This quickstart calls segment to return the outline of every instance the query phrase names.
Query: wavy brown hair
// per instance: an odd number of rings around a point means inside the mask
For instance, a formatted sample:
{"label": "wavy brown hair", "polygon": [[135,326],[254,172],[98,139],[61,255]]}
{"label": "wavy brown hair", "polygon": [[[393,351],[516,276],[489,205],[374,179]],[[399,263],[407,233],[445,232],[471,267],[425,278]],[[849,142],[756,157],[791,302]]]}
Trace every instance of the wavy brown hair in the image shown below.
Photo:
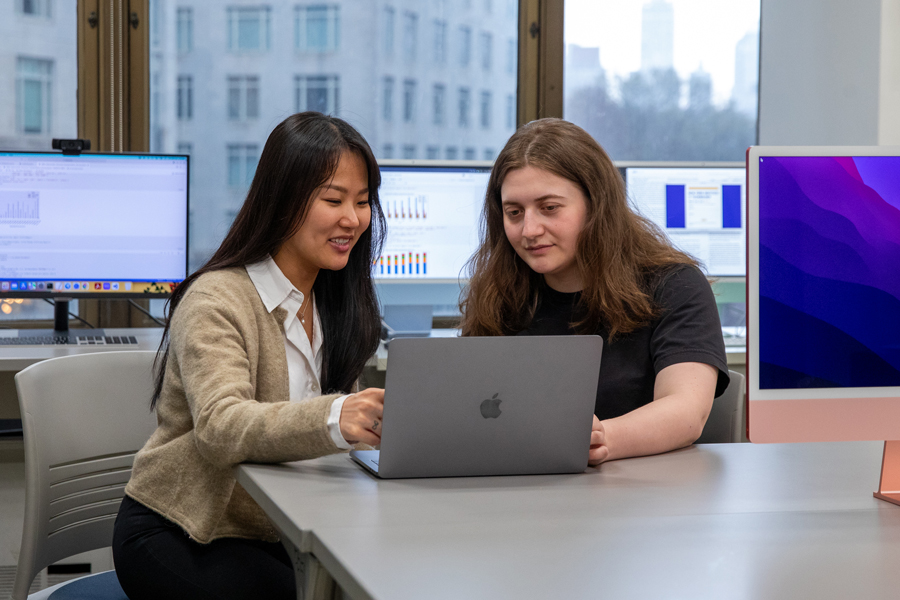
{"label": "wavy brown hair", "polygon": [[580,299],[581,320],[573,325],[581,333],[596,333],[601,325],[607,326],[610,339],[631,332],[652,320],[659,312],[652,299],[652,276],[676,265],[698,265],[695,259],[671,246],[664,234],[655,224],[632,210],[627,200],[624,181],[606,152],[589,134],[576,125],[560,119],[548,118],[528,123],[514,133],[496,159],[489,181],[482,216],[481,246],[466,266],[470,279],[468,292],[461,302],[463,335],[485,336],[514,334],[529,326],[537,308],[543,277],[531,269],[516,253],[505,234],[500,190],[507,173],[530,165],[564,178],[579,186],[588,201],[586,222],[577,243],[576,260],[584,287]]}

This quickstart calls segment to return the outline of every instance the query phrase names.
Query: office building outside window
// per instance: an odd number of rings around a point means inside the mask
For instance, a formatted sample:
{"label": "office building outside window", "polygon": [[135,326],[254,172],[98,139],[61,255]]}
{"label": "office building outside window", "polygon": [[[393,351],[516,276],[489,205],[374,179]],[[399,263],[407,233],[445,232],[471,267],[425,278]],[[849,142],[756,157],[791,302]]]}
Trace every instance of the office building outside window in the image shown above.
{"label": "office building outside window", "polygon": [[394,8],[390,6],[386,6],[382,12],[382,48],[385,55],[389,56],[393,55],[394,49],[395,27],[395,18],[396,12]]}
{"label": "office building outside window", "polygon": [[178,53],[183,53],[190,52],[193,47],[193,9],[189,7],[179,7],[176,12],[176,32]]}
{"label": "office building outside window", "polygon": [[516,107],[515,96],[509,94],[506,98],[506,127],[509,131],[515,129],[516,121]]}
{"label": "office building outside window", "polygon": [[482,32],[480,36],[480,44],[481,66],[483,71],[490,71],[492,67],[493,41],[493,37],[491,33],[486,32]]}
{"label": "office building outside window", "polygon": [[496,152],[494,149],[490,148],[486,148],[485,150],[484,148],[483,159],[486,160],[491,161],[495,159],[496,157]]}
{"label": "office building outside window", "polygon": [[18,131],[27,134],[47,134],[51,128],[51,116],[53,61],[39,58],[17,57],[16,98]]}
{"label": "office building outside window", "polygon": [[470,122],[471,91],[467,88],[460,88],[458,92],[458,125],[462,128],[468,127]]}
{"label": "office building outside window", "polygon": [[177,87],[176,110],[178,120],[183,121],[191,120],[193,109],[192,77],[188,75],[178,75]]}
{"label": "office building outside window", "polygon": [[426,149],[426,159],[432,160],[436,160],[440,158],[440,148],[437,146],[428,146]]}
{"label": "office building outside window", "polygon": [[464,151],[464,160],[475,160],[476,158],[476,149],[471,147],[467,147]]}
{"label": "office building outside window", "polygon": [[243,76],[231,76],[227,77],[228,89],[228,120],[242,121],[259,118],[260,88],[259,77],[254,75],[245,75]]}
{"label": "office building outside window", "polygon": [[482,129],[490,129],[492,120],[491,118],[492,106],[492,95],[490,91],[481,91],[480,114],[480,122]]}
{"label": "office building outside window", "polygon": [[403,83],[403,118],[404,122],[410,123],[415,120],[417,84],[415,80],[405,80]]}
{"label": "office building outside window", "polygon": [[418,23],[418,14],[411,11],[406,11],[403,15],[403,53],[405,62],[415,62],[417,51]]}
{"label": "office building outside window", "polygon": [[446,48],[447,24],[445,20],[434,20],[433,43],[433,59],[436,64],[444,64],[446,61]]}
{"label": "office building outside window", "polygon": [[21,14],[49,18],[53,17],[52,6],[52,0],[15,0],[17,9]]}
{"label": "office building outside window", "polygon": [[518,50],[516,40],[510,38],[507,42],[506,71],[506,73],[511,75],[516,73],[517,59],[517,54]]}
{"label": "office building outside window", "polygon": [[464,67],[468,67],[471,59],[471,29],[467,26],[460,26],[458,35],[459,39],[459,66]]}
{"label": "office building outside window", "polygon": [[445,124],[445,97],[446,89],[443,84],[435,84],[433,87],[433,124],[439,126]]}
{"label": "office building outside window", "polygon": [[259,146],[255,144],[230,144],[227,146],[228,174],[228,184],[230,187],[244,189],[248,188],[254,176],[259,157]]}
{"label": "office building outside window", "polygon": [[382,149],[382,157],[386,159],[392,159],[394,156],[394,148],[393,144],[385,144]]}
{"label": "office building outside window", "polygon": [[402,159],[416,159],[416,145],[403,145],[403,154]]}
{"label": "office building outside window", "polygon": [[337,116],[339,112],[340,92],[340,79],[338,75],[297,75],[295,79],[295,112],[314,111]]}
{"label": "office building outside window", "polygon": [[248,6],[246,7],[227,7],[228,41],[229,50],[238,52],[251,51],[268,51],[271,43],[271,6]]}
{"label": "office building outside window", "polygon": [[339,48],[340,38],[340,7],[336,5],[317,5],[300,5],[294,7],[294,30],[295,48],[301,52],[316,53],[333,52]]}
{"label": "office building outside window", "polygon": [[394,89],[394,79],[391,77],[385,77],[383,81],[382,116],[385,121],[390,122],[393,117]]}
{"label": "office building outside window", "polygon": [[445,158],[448,160],[458,160],[458,151],[457,147],[453,146],[449,146],[445,148]]}

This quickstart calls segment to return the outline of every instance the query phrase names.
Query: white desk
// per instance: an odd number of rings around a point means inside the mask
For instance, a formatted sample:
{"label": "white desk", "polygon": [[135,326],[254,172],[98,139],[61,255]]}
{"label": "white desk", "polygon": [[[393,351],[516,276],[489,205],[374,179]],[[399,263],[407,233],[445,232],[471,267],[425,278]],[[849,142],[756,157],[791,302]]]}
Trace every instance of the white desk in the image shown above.
{"label": "white desk", "polygon": [[241,465],[235,470],[238,479],[297,550],[314,555],[353,599],[601,598],[777,599],[782,598],[897,598],[900,588],[900,507],[873,499],[880,470],[882,442],[776,445],[727,444],[693,447],[665,455],[611,462],[584,475],[379,481],[358,469],[345,454],[285,465]]}
{"label": "white desk", "polygon": [[[162,328],[104,328],[105,335],[116,336],[133,336],[137,338],[139,344],[89,345],[84,346],[74,345],[34,345],[26,346],[0,345],[0,371],[19,371],[42,360],[75,354],[110,351],[135,350],[157,350],[162,336]],[[0,330],[0,335],[10,336],[16,334],[17,330]],[[77,335],[79,330],[71,329],[72,333]]]}

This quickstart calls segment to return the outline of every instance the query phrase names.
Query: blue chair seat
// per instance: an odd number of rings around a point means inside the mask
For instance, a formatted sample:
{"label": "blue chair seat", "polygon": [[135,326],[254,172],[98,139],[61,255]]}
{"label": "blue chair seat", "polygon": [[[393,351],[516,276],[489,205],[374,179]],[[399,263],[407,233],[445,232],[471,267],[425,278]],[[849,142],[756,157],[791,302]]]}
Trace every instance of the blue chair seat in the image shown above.
{"label": "blue chair seat", "polygon": [[28,596],[28,600],[128,600],[117,579],[115,571],[107,571],[89,575],[61,583]]}

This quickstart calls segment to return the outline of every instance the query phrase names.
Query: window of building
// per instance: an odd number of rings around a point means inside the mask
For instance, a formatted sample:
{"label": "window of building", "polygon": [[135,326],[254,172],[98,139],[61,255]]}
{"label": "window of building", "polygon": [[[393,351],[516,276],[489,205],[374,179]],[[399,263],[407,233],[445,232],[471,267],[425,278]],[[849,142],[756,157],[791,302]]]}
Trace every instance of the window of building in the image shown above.
{"label": "window of building", "polygon": [[227,7],[227,13],[228,29],[227,33],[229,50],[236,51],[264,51],[270,49],[271,21],[271,6],[243,6],[241,7]]}
{"label": "window of building", "polygon": [[385,77],[383,80],[383,90],[382,115],[384,120],[388,122],[392,121],[393,115],[394,93],[394,79],[391,77]]}
{"label": "window of building", "polygon": [[517,59],[517,54],[518,50],[516,40],[510,38],[507,42],[506,73],[514,75],[516,73]]}
{"label": "window of building", "polygon": [[416,150],[417,150],[415,145],[404,145],[402,151],[402,159],[416,159]]}
{"label": "window of building", "polygon": [[180,53],[188,53],[193,47],[193,9],[188,7],[179,7],[176,12],[176,26],[177,48]]}
{"label": "window of building", "polygon": [[469,88],[460,88],[458,94],[458,123],[459,127],[468,127],[470,122],[471,94]]}
{"label": "window of building", "polygon": [[403,81],[403,121],[409,123],[415,121],[417,81],[408,79]]}
{"label": "window of building", "polygon": [[456,160],[458,157],[458,151],[457,147],[453,146],[447,146],[445,149],[445,158],[448,160]]}
{"label": "window of building", "polygon": [[435,160],[439,159],[440,152],[440,148],[437,146],[428,146],[426,149],[426,159]]}
{"label": "window of building", "polygon": [[[692,0],[655,0],[643,2],[566,2],[564,20],[564,117],[586,129],[615,160],[656,161],[744,161],[746,148],[756,143],[759,55],[760,0],[736,0],[726,3],[711,3],[708,10],[699,10]],[[715,28],[715,37],[707,35]]]}
{"label": "window of building", "polygon": [[229,144],[227,147],[227,153],[228,185],[234,188],[247,188],[252,181],[259,158],[259,146],[256,144]]}
{"label": "window of building", "polygon": [[16,106],[18,132],[29,134],[47,134],[51,131],[52,99],[51,91],[53,72],[53,61],[44,59],[18,57],[17,62],[16,95],[17,99]]}
{"label": "window of building", "polygon": [[16,0],[16,7],[20,13],[27,15],[39,16],[48,18],[52,17],[52,0]]}
{"label": "window of building", "polygon": [[481,66],[484,71],[490,71],[492,67],[493,37],[491,33],[486,32],[482,32],[480,36],[480,46]]}
{"label": "window of building", "polygon": [[260,100],[259,77],[254,75],[232,76],[227,77],[228,85],[228,119],[241,121],[258,118]]}
{"label": "window of building", "polygon": [[435,84],[433,87],[433,119],[432,121],[434,125],[444,125],[445,121],[445,99],[446,89],[443,84]]}
{"label": "window of building", "polygon": [[491,125],[492,99],[492,95],[490,91],[482,91],[480,101],[480,122],[482,129],[489,129]]}
{"label": "window of building", "polygon": [[[177,154],[192,155],[193,151],[193,144],[186,142],[179,142],[177,145]],[[189,186],[193,181],[194,175],[194,170],[193,165],[190,165],[188,176],[189,176]]]}
{"label": "window of building", "polygon": [[337,116],[339,111],[340,101],[340,77],[336,75],[297,75],[294,80],[295,84],[295,112],[312,111]]}
{"label": "window of building", "polygon": [[177,89],[176,108],[178,120],[185,121],[192,119],[193,96],[192,91],[192,77],[189,75],[179,75],[177,81]]}
{"label": "window of building", "polygon": [[303,5],[295,6],[294,15],[294,30],[295,48],[301,52],[319,53],[335,51],[339,48],[340,34],[340,7],[336,5],[320,5]]}
{"label": "window of building", "polygon": [[475,160],[476,158],[476,149],[471,147],[467,147],[464,151],[464,160]]}
{"label": "window of building", "polygon": [[444,20],[434,20],[433,43],[433,59],[436,64],[444,64],[446,61],[446,50],[447,22]]}
{"label": "window of building", "polygon": [[392,159],[394,154],[394,148],[393,144],[384,144],[382,148],[382,157],[386,159]]}
{"label": "window of building", "polygon": [[403,15],[403,51],[404,59],[408,62],[414,62],[416,58],[417,50],[418,22],[418,14],[407,10]]}
{"label": "window of building", "polygon": [[516,106],[515,95],[509,94],[506,98],[506,129],[515,129],[516,123]]}
{"label": "window of building", "polygon": [[496,151],[494,149],[490,148],[485,148],[483,154],[483,159],[487,161],[491,161],[495,159],[496,155]]}
{"label": "window of building", "polygon": [[382,48],[385,54],[389,56],[393,54],[394,48],[395,14],[395,10],[392,6],[387,6],[383,9],[382,16]]}
{"label": "window of building", "polygon": [[466,67],[470,64],[471,56],[471,29],[466,26],[461,26],[459,29],[459,65],[462,67]]}

